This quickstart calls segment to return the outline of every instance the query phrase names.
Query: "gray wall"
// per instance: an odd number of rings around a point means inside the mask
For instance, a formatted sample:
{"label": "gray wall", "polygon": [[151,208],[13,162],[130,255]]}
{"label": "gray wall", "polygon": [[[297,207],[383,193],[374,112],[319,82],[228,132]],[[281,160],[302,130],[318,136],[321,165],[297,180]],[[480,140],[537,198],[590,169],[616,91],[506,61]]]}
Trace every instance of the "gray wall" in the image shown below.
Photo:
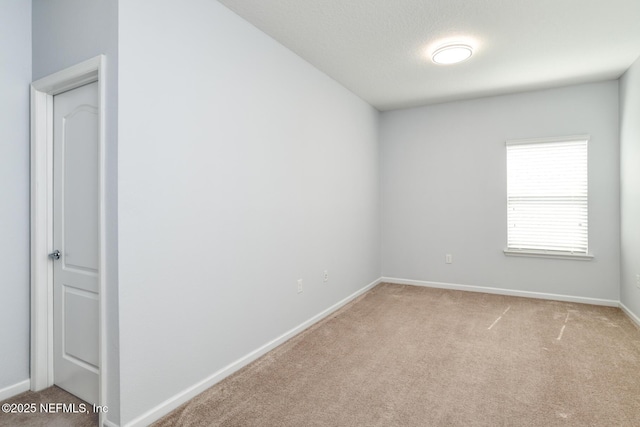
{"label": "gray wall", "polygon": [[[379,278],[380,274],[378,205],[378,112],[331,79],[213,0],[120,2],[119,205],[119,256],[122,420],[124,425]],[[298,295],[296,280],[304,279],[304,292]],[[324,269],[330,272],[329,283],[321,281]]]}
{"label": "gray wall", "polygon": [[621,286],[620,301],[637,316],[640,317],[640,290],[636,285],[636,275],[640,273],[640,127],[640,60],[637,60],[621,79],[620,84],[621,172]]}
{"label": "gray wall", "polygon": [[118,2],[114,0],[33,0],[33,76],[35,80],[104,53],[107,61],[106,80],[106,158],[107,198],[106,202],[107,242],[107,292],[108,354],[106,366],[108,377],[107,399],[109,410],[107,417],[112,422],[119,423],[118,324],[117,261],[117,119],[118,75]]}
{"label": "gray wall", "polygon": [[[381,153],[383,256],[383,276],[593,298],[619,300],[619,171],[618,82],[610,81],[601,83],[458,102],[390,112],[381,113]],[[506,163],[505,140],[510,139],[558,136],[590,133],[589,154],[589,226],[590,250],[595,256],[594,261],[584,261],[506,257],[502,251],[506,245]],[[445,253],[453,254],[453,264],[445,264]]]}
{"label": "gray wall", "polygon": [[0,5],[0,163],[0,232],[1,239],[0,252],[1,291],[0,307],[0,390],[10,387],[29,379],[29,308],[30,304],[29,239],[29,87],[31,80],[31,3],[27,1],[2,1]]}

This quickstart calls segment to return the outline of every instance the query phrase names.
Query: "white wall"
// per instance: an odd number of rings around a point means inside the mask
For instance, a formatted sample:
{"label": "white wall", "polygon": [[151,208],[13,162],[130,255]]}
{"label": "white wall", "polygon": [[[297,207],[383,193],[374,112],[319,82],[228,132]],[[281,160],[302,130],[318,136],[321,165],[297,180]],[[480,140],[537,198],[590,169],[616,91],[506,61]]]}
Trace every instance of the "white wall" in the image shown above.
{"label": "white wall", "polygon": [[[306,62],[216,2],[211,0],[165,1],[122,2],[120,6],[119,49],[119,255],[122,423],[128,423],[380,277],[378,202],[378,112]],[[304,293],[296,293],[296,279],[304,279]],[[330,272],[329,283],[321,282],[324,269]]]}
{"label": "white wall", "polygon": [[114,0],[33,0],[33,80],[38,79],[101,54],[105,54],[107,63],[105,79],[106,79],[106,187],[107,269],[107,297],[108,359],[105,366],[108,374],[107,402],[109,407],[108,420],[119,423],[118,321],[117,256],[117,125],[118,81],[118,2]]}
{"label": "white wall", "polygon": [[620,83],[621,176],[621,286],[620,301],[637,316],[640,317],[640,290],[636,286],[636,275],[640,273],[640,58],[632,66],[621,78]]}
{"label": "white wall", "polygon": [[[439,282],[613,300],[619,300],[619,173],[618,82],[611,81],[563,88],[457,102],[381,113],[381,147],[383,276],[397,278]],[[506,165],[505,140],[590,133],[589,154],[589,245],[596,258],[592,261],[583,261],[506,257],[502,251],[506,245]],[[445,253],[453,254],[453,264],[445,264]]]}
{"label": "white wall", "polygon": [[1,240],[0,249],[1,294],[0,299],[0,341],[0,395],[13,392],[9,388],[29,380],[29,307],[30,303],[29,242],[29,85],[31,81],[31,5],[29,1],[2,1],[0,5],[0,73],[0,180],[0,231]]}

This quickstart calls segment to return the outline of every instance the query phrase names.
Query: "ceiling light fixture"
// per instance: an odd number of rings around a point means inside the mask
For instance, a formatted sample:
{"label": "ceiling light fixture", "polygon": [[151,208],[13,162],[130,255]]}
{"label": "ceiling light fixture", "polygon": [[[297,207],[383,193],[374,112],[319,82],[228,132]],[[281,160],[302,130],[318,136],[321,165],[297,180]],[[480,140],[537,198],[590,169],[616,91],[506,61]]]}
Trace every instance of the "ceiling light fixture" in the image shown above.
{"label": "ceiling light fixture", "polygon": [[471,46],[459,43],[454,43],[443,46],[437,49],[432,56],[432,61],[437,64],[448,65],[464,61],[472,56],[473,50]]}

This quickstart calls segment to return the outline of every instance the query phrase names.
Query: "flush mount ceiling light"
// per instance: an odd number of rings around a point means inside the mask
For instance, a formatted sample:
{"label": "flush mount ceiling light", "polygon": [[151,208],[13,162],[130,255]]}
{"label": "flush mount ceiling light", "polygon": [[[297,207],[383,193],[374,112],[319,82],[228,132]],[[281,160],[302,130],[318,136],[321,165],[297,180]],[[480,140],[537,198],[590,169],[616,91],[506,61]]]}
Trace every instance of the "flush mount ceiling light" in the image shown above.
{"label": "flush mount ceiling light", "polygon": [[473,50],[471,46],[459,43],[445,45],[439,48],[432,54],[432,61],[437,64],[447,65],[461,62],[471,57]]}

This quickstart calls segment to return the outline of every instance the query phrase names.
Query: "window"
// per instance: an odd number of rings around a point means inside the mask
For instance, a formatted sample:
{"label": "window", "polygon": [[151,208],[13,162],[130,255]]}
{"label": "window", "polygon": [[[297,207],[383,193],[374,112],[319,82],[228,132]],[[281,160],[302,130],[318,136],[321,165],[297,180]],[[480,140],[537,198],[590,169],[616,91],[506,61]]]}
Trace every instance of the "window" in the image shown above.
{"label": "window", "polygon": [[505,255],[547,256],[588,259],[592,257],[588,252],[588,194],[587,147],[589,135],[560,138],[506,141],[507,159],[507,200],[508,240]]}

